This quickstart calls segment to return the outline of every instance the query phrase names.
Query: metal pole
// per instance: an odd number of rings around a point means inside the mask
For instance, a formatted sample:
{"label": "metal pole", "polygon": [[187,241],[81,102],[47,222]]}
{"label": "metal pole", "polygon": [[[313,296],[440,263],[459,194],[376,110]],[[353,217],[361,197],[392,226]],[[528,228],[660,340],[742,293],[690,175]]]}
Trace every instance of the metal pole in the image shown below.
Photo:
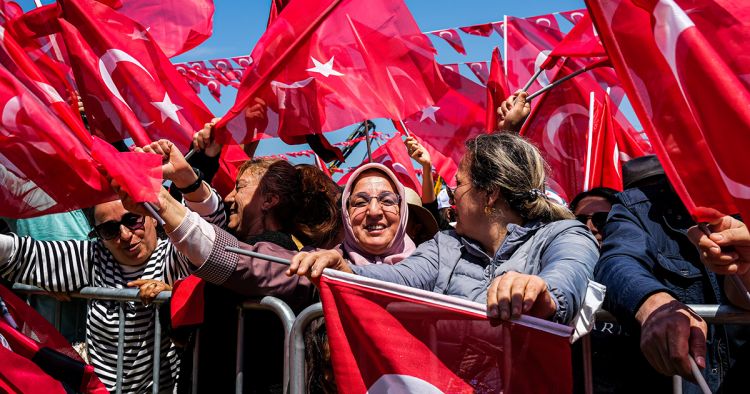
{"label": "metal pole", "polygon": [[697,382],[703,394],[712,394],[712,393],[698,367],[695,361],[691,355],[688,355],[691,366],[691,371]]}
{"label": "metal pole", "polygon": [[559,85],[589,70],[588,68],[583,68],[568,75],[558,80],[551,83],[547,86],[528,96],[527,101],[539,96],[543,93],[554,88]]}
{"label": "metal pole", "polygon": [[[85,328],[84,342],[84,346],[86,350],[86,354],[89,355],[88,359],[90,359],[90,348],[88,332],[89,332],[87,324]],[[90,313],[92,301],[90,299],[88,300],[87,301],[87,312],[86,316],[88,317]]]}
{"label": "metal pole", "polygon": [[507,61],[508,59],[508,38],[507,29],[508,19],[507,15],[504,15],[503,23],[504,49],[503,53],[504,71],[506,77],[507,79],[508,67]]}
{"label": "metal pole", "polygon": [[581,338],[582,342],[584,376],[585,394],[594,394],[593,387],[592,367],[591,350],[591,342],[590,333]]}
{"label": "metal pole", "polygon": [[539,76],[544,70],[543,68],[539,68],[531,78],[522,89],[521,92],[526,92],[530,87],[533,83]]}
{"label": "metal pole", "polygon": [[244,358],[244,326],[245,322],[244,315],[244,309],[240,308],[238,310],[238,322],[237,345],[236,368],[236,388],[235,392],[238,394],[242,394],[243,390],[243,380]]}
{"label": "metal pole", "polygon": [[305,377],[306,373],[305,366],[305,345],[304,336],[305,330],[309,324],[315,319],[323,316],[322,303],[316,303],[303,310],[296,319],[292,328],[290,341],[291,365],[290,378],[290,394],[303,394],[306,392],[305,383]]}
{"label": "metal pole", "polygon": [[62,307],[62,303],[60,300],[56,300],[55,319],[54,326],[57,331],[60,331],[61,327]]}
{"label": "metal pole", "polygon": [[589,183],[591,171],[591,161],[592,145],[593,135],[594,113],[594,104],[595,96],[593,91],[590,94],[589,122],[588,129],[588,140],[586,162],[585,179],[583,189],[584,193],[589,190]]}
{"label": "metal pole", "polygon": [[191,394],[198,394],[199,370],[199,357],[200,335],[200,327],[196,331],[196,338],[194,344],[193,355],[192,378],[192,387]]}
{"label": "metal pole", "polygon": [[284,259],[273,256],[263,254],[244,250],[232,247],[226,246],[225,249],[226,251],[258,258],[286,265],[290,265],[291,261],[287,259]]}
{"label": "metal pole", "polygon": [[159,394],[160,384],[160,364],[161,342],[161,329],[160,320],[159,309],[154,304],[155,316],[155,324],[154,345],[153,368],[153,377],[152,394]]}
{"label": "metal pole", "polygon": [[369,121],[367,120],[363,123],[365,123],[365,133],[367,149],[368,158],[370,163],[372,163],[372,159],[371,144],[369,132]]}
{"label": "metal pole", "polygon": [[122,394],[123,374],[124,341],[125,323],[125,301],[119,301],[119,319],[118,342],[118,357],[117,361],[116,382],[116,394]]}
{"label": "metal pole", "polygon": [[682,385],[682,377],[678,375],[674,375],[672,378],[673,384],[673,394],[683,394]]}

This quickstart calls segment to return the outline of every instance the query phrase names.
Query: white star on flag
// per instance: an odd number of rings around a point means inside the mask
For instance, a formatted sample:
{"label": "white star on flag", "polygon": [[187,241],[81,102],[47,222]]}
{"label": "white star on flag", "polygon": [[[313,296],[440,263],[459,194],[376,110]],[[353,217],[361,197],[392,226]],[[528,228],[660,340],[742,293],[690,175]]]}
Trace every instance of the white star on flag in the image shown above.
{"label": "white star on flag", "polygon": [[432,106],[422,110],[422,116],[420,120],[420,122],[424,121],[425,119],[429,118],[434,122],[436,122],[435,116],[435,112],[441,108],[439,107]]}
{"label": "white star on flag", "polygon": [[345,75],[333,69],[334,56],[327,63],[323,64],[314,58],[310,57],[315,65],[315,67],[306,70],[306,71],[319,73],[326,77],[331,75],[340,76]]}
{"label": "white star on flag", "polygon": [[134,30],[132,34],[125,35],[131,37],[132,41],[138,39],[150,41],[146,36],[146,32],[144,31],[140,31],[136,28],[134,28]]}
{"label": "white star on flag", "polygon": [[161,111],[161,119],[162,123],[168,118],[172,119],[176,123],[180,124],[180,122],[177,115],[177,111],[183,108],[172,103],[168,95],[165,92],[165,99],[161,102],[151,102],[151,104]]}

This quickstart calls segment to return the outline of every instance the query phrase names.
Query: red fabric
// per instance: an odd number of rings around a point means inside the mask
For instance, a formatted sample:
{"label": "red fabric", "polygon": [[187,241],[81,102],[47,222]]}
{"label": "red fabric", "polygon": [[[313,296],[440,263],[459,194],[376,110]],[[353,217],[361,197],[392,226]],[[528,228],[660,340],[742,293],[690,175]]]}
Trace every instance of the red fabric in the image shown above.
{"label": "red fabric", "polygon": [[[364,2],[353,0],[317,0],[305,2],[290,2],[271,25],[255,47],[251,56],[255,61],[243,79],[235,104],[217,125],[217,139],[223,143],[247,143],[268,136],[290,137],[324,133],[369,119],[388,118],[402,119],[423,108],[430,106],[444,94],[447,89],[438,72],[434,57],[412,17],[402,0],[383,0]],[[268,105],[268,118],[262,130],[256,123],[247,124],[242,118],[231,122],[258,98],[262,98]]]}
{"label": "red fabric", "polygon": [[[418,193],[421,198],[422,192],[422,186],[417,177],[411,161],[402,138],[401,134],[397,134],[392,138],[388,142],[372,152],[373,162],[383,164],[391,170],[404,187],[408,187]],[[349,179],[354,170],[341,178],[337,183],[341,185],[345,185]],[[356,167],[355,169],[370,162],[366,159],[363,163]]]}
{"label": "red fabric", "polygon": [[599,36],[594,29],[590,16],[586,13],[580,20],[554,49],[541,66],[546,69],[552,69],[561,57],[580,57],[587,58],[607,56]]}
{"label": "red fabric", "polygon": [[236,183],[239,167],[250,159],[241,147],[237,145],[225,145],[222,149],[220,156],[220,161],[219,170],[212,180],[212,185],[223,198],[233,191]]}
{"label": "red fabric", "polygon": [[227,59],[216,59],[214,60],[209,60],[210,63],[230,81],[240,81],[240,78],[234,73],[232,63]]}
{"label": "red fabric", "polygon": [[117,11],[146,28],[166,56],[171,58],[198,46],[211,36],[213,31],[213,21],[214,7],[213,0],[122,0],[122,7]]}
{"label": "red fabric", "polygon": [[578,10],[574,10],[570,11],[560,12],[559,15],[563,17],[573,24],[575,24],[587,13],[587,9],[582,9]]}
{"label": "red fabric", "polygon": [[191,143],[194,131],[202,128],[213,116],[159,48],[146,28],[111,8],[91,0],[65,0],[58,3],[60,10],[59,19],[78,85],[89,119],[90,129],[111,142],[131,137],[138,146],[144,146],[154,140],[167,139],[173,142],[181,151],[186,152]]}
{"label": "red fabric", "polygon": [[182,325],[198,324],[203,322],[204,304],[203,293],[206,281],[191,275],[183,279],[176,281],[173,287],[171,306],[171,315],[172,327],[176,328]]}
{"label": "red fabric", "polygon": [[220,99],[221,95],[221,85],[215,80],[208,80],[206,84],[207,87],[210,93],[217,101],[217,102],[221,103]]}
{"label": "red fabric", "polygon": [[590,164],[587,170],[589,174],[588,178],[587,191],[597,187],[608,187],[622,192],[623,185],[620,162],[620,157],[611,107],[611,101],[606,95],[604,104],[595,100],[594,117],[592,131],[591,153],[586,162]]}
{"label": "red fabric", "polygon": [[203,61],[197,61],[193,62],[187,62],[188,65],[192,68],[196,70],[205,76],[210,76],[210,75],[207,70]]}
{"label": "red fabric", "polygon": [[555,14],[545,14],[547,15],[542,15],[531,17],[524,18],[528,21],[533,22],[539,25],[556,30],[560,30],[559,25],[554,15]]}
{"label": "red fabric", "polygon": [[[547,56],[562,39],[564,35],[558,30],[520,18],[508,17],[507,34],[507,51],[505,55],[507,60],[507,78],[510,91],[514,92],[524,87],[534,74],[541,66]],[[557,68],[553,70],[542,72],[528,90],[534,92],[548,85],[554,76]],[[530,107],[534,107],[537,103],[533,102]]]}
{"label": "red fabric", "polygon": [[466,304],[447,296],[435,296],[428,292],[372,280],[368,282],[342,279],[326,274],[321,279],[321,296],[334,371],[339,392],[345,394],[386,393],[398,388],[402,392],[425,393],[472,393],[476,392],[513,393],[572,393],[572,370],[568,337],[532,326],[490,319],[481,311],[484,306],[475,304],[474,309],[461,308]]}
{"label": "red fabric", "polygon": [[493,29],[502,37],[504,37],[505,33],[503,28],[504,22],[494,22],[496,23],[492,23]]}
{"label": "red fabric", "polygon": [[466,55],[465,49],[461,39],[457,31],[453,29],[446,29],[444,30],[437,31],[429,33],[445,40],[454,50],[461,54]]}
{"label": "red fabric", "polygon": [[424,41],[425,44],[429,47],[430,51],[434,53],[436,56],[438,53],[436,49],[435,49],[433,44],[431,40],[427,35],[423,34],[422,37]]}
{"label": "red fabric", "polygon": [[249,56],[242,56],[240,57],[232,57],[231,60],[235,61],[238,65],[244,68],[249,68],[254,60]]}
{"label": "red fabric", "polygon": [[[472,137],[485,132],[486,116],[486,88],[445,67],[441,67],[441,73],[451,89],[436,104],[421,111],[404,120],[405,125],[411,134],[418,136],[427,144],[452,161],[456,168],[464,154],[464,142]],[[452,168],[452,166],[436,162],[435,156],[432,156],[434,168]],[[455,181],[453,175],[438,172],[449,182]]]}
{"label": "red fabric", "polygon": [[488,62],[473,62],[471,63],[466,63],[466,64],[474,74],[478,78],[482,84],[486,85],[489,78]]}
{"label": "red fabric", "polygon": [[319,156],[315,155],[314,158],[316,167],[322,171],[324,173],[330,178],[332,179],[331,171],[330,170],[326,165],[326,164]]}
{"label": "red fabric", "polygon": [[[8,342],[12,351],[0,345],[0,388],[4,388],[10,393],[34,394],[39,393],[65,393],[61,383],[47,374],[31,359],[43,348],[49,348],[67,357],[52,358],[55,364],[45,366],[51,371],[58,371],[70,368],[66,360],[79,367],[84,367],[80,382],[71,381],[71,376],[65,376],[69,383],[77,385],[70,388],[86,394],[109,394],[94,372],[94,367],[83,364],[83,360],[64,338],[45,318],[6,288],[0,286],[0,299],[7,307],[13,320],[13,326],[0,316],[0,333]],[[31,339],[32,334],[39,340]]]}
{"label": "red fabric", "polygon": [[467,34],[475,35],[483,37],[488,37],[492,34],[493,28],[492,23],[486,23],[488,24],[474,25],[475,26],[462,27],[458,28],[462,31]]}
{"label": "red fabric", "polygon": [[456,63],[452,63],[454,64],[444,64],[439,66],[443,67],[448,68],[454,72],[455,73],[459,73],[459,65]]}
{"label": "red fabric", "polygon": [[511,94],[503,67],[503,62],[498,46],[493,49],[491,62],[489,80],[487,84],[487,101],[486,124],[486,133],[492,133],[497,128],[498,120],[498,116],[497,111],[503,101]]}
{"label": "red fabric", "polygon": [[158,202],[158,195],[162,185],[161,157],[155,154],[131,152],[120,153],[111,145],[97,137],[93,137],[93,145],[91,151],[92,158],[102,164],[108,174],[132,197],[135,202]]}
{"label": "red fabric", "polygon": [[746,107],[750,99],[749,85],[746,75],[750,74],[750,64],[746,60],[746,48],[750,45],[749,10],[745,2],[724,2],[705,0],[691,2],[681,1],[644,2],[620,1],[608,2],[605,8],[600,1],[589,1],[590,12],[631,102],[673,186],[696,221],[709,221],[723,215],[738,213],[748,216],[750,193],[750,175],[737,160],[737,152],[745,152],[750,145],[750,139],[746,132],[750,126],[750,112]]}
{"label": "red fabric", "polygon": [[[434,171],[433,173],[440,175],[449,186],[454,187],[456,186],[455,177],[457,170],[457,163],[451,158],[446,156],[441,152],[425,141],[417,135],[413,133],[409,133],[410,136],[415,138],[419,144],[423,146],[427,150],[430,155]],[[395,128],[403,135],[407,135],[407,134],[401,123],[394,121],[393,123]],[[422,169],[416,169],[415,171],[418,175]]]}

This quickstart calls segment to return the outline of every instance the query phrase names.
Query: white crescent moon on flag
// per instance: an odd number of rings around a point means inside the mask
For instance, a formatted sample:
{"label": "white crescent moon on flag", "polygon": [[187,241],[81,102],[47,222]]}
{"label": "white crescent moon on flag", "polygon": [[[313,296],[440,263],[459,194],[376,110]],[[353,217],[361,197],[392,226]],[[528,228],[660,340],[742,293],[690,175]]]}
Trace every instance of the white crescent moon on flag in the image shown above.
{"label": "white crescent moon on flag", "polygon": [[585,15],[584,14],[579,12],[575,12],[570,14],[571,18],[573,18],[575,21],[575,17],[577,16],[581,18]]}
{"label": "white crescent moon on flag", "polygon": [[216,81],[212,80],[210,81],[208,81],[207,86],[212,88],[215,89],[217,88],[218,84]]}
{"label": "white crescent moon on flag", "polygon": [[62,98],[54,88],[48,84],[41,82],[35,81],[37,87],[41,89],[50,103],[62,102],[66,101],[62,99]]}
{"label": "white crescent moon on flag", "polygon": [[408,394],[412,393],[429,394],[444,394],[442,391],[427,381],[412,376],[406,375],[388,374],[382,376],[368,389],[367,394]]}
{"label": "white crescent moon on flag", "polygon": [[227,64],[223,61],[217,61],[216,64],[218,68],[219,66],[221,70],[225,70],[229,68],[228,67]]}
{"label": "white crescent moon on flag", "polygon": [[616,142],[615,144],[612,161],[615,167],[615,170],[619,178],[620,176],[621,178],[620,169],[620,163],[619,159],[620,155],[618,145]]}
{"label": "white crescent moon on flag", "polygon": [[443,31],[438,33],[441,38],[445,38],[443,36],[443,34],[448,34],[448,37],[452,39],[452,32],[448,31]]}
{"label": "white crescent moon on flag", "polygon": [[111,74],[116,67],[118,62],[130,62],[135,64],[146,72],[153,80],[153,76],[147,71],[143,65],[130,55],[123,51],[118,49],[111,49],[106,51],[99,61],[99,70],[103,81],[112,94],[123,102],[128,108],[132,109],[123,98],[119,92],[112,78]]}
{"label": "white crescent moon on flag", "polygon": [[545,134],[547,138],[542,140],[547,152],[553,155],[557,160],[561,160],[563,157],[571,160],[575,160],[575,158],[570,156],[565,152],[559,149],[556,143],[556,135],[563,122],[570,116],[575,115],[589,116],[589,110],[579,104],[566,104],[556,109],[550,117],[545,128]]}
{"label": "white crescent moon on flag", "polygon": [[3,107],[1,121],[4,127],[10,130],[18,130],[16,119],[17,115],[21,108],[21,100],[20,96],[15,96],[6,102],[5,106]]}
{"label": "white crescent moon on flag", "polygon": [[[534,70],[538,70],[547,58],[551,50],[544,50],[539,53],[534,63]],[[546,74],[546,70],[538,76],[537,82],[543,87],[547,87],[550,83],[549,79]]]}
{"label": "white crescent moon on flag", "polygon": [[545,18],[539,18],[534,21],[538,24],[540,24],[541,21],[543,21],[547,23],[547,25],[551,27],[551,21],[549,19]]}
{"label": "white crescent moon on flag", "polygon": [[482,63],[472,63],[471,62],[470,67],[474,69],[475,67],[473,66],[478,66],[478,70],[481,70],[483,68]]}

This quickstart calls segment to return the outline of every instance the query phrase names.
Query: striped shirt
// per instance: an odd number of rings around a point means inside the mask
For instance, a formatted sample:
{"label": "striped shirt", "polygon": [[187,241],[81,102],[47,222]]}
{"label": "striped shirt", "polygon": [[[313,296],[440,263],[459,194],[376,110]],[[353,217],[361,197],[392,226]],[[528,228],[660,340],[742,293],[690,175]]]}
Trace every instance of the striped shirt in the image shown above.
{"label": "striped shirt", "polygon": [[[171,285],[179,279],[190,275],[192,266],[187,258],[178,252],[169,240],[159,240],[156,248],[145,264],[135,271],[126,272],[100,240],[90,241],[54,241],[44,242],[11,234],[14,242],[14,252],[9,261],[0,264],[0,276],[15,282],[37,286],[48,291],[60,292],[77,290],[85,286],[128,289],[127,283],[139,278],[159,280]],[[123,369],[123,393],[140,393],[152,391],[155,323],[155,303],[145,306],[139,302],[125,302],[125,327]],[[92,300],[87,317],[87,338],[91,360],[97,375],[111,393],[116,391],[117,350],[119,331],[119,300]],[[160,392],[172,392],[177,379],[179,368],[179,360],[176,348],[164,334],[161,339]],[[225,225],[226,219],[222,205],[213,203],[218,207],[204,219],[219,226]],[[214,190],[214,198],[220,198]]]}

